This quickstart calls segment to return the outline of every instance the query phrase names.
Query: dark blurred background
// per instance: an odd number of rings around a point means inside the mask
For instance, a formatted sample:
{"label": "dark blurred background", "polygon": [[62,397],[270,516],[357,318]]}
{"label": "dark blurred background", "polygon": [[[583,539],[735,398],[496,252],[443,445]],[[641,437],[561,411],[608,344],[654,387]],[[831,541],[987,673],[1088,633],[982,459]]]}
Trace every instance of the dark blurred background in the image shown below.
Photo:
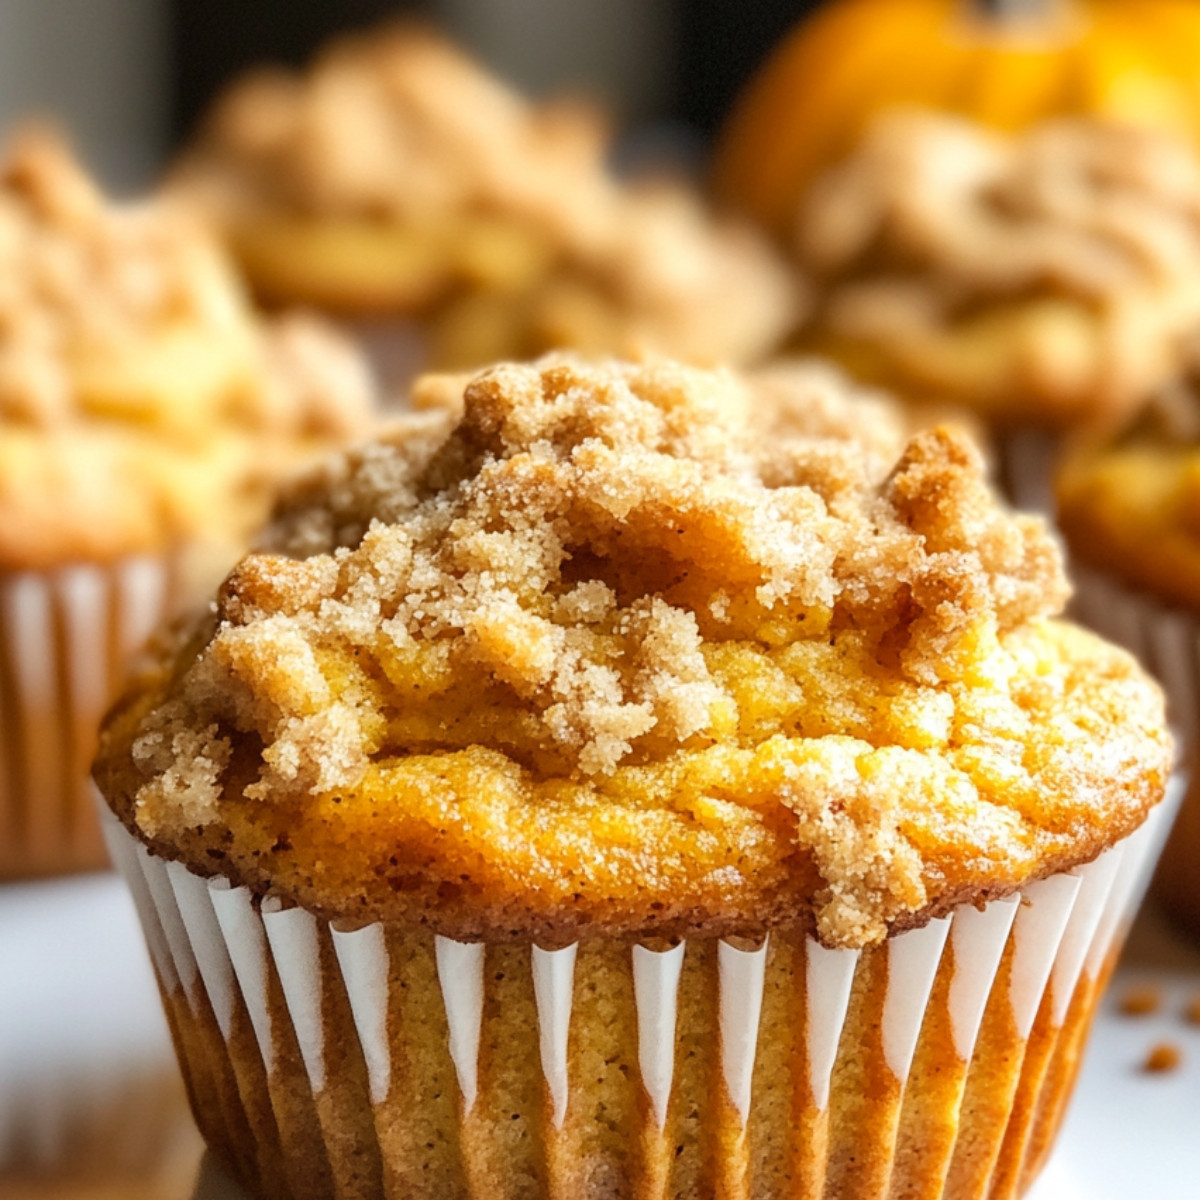
{"label": "dark blurred background", "polygon": [[33,111],[52,112],[68,126],[93,166],[115,187],[135,187],[152,178],[163,156],[190,129],[215,92],[233,75],[257,61],[300,63],[330,34],[406,13],[427,15],[481,56],[496,71],[536,94],[568,88],[590,94],[612,107],[623,122],[704,146],[743,82],[782,33],[820,0],[170,0],[0,0],[0,121]]}

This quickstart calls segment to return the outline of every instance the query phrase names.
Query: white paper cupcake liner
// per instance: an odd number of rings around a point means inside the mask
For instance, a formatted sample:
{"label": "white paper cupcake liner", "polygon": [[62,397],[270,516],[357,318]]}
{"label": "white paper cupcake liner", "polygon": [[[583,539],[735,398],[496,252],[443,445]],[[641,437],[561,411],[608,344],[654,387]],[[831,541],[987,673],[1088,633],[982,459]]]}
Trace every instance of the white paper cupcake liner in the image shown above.
{"label": "white paper cupcake liner", "polygon": [[175,593],[174,562],[164,558],[131,558],[109,566],[75,565],[44,572],[0,573],[0,880],[100,867],[106,862],[88,781],[96,728],[126,663],[169,609]]}
{"label": "white paper cupcake liner", "polygon": [[[855,1194],[982,1198],[1006,1147],[1019,1154],[1007,1173],[1016,1181],[1044,1143],[1037,1122],[1056,1124],[1074,1071],[1055,1068],[1055,1041],[1066,1041],[1082,1001],[1086,1026],[1171,811],[1164,803],[1138,831],[1087,866],[1031,884],[1020,894],[977,909],[968,905],[868,951],[830,950],[794,935],[774,934],[757,947],[692,939],[665,950],[636,946],[501,947],[401,934],[377,924],[347,932],[325,925],[303,910],[254,900],[248,890],[201,878],[152,856],[110,815],[105,822],[113,857],[131,885],[168,1005],[193,1033],[176,1039],[208,1139],[242,1180],[262,1197],[401,1194],[412,1178],[413,1097],[432,1107],[453,1092],[453,1119],[437,1128],[440,1150],[423,1163],[430,1197],[454,1191],[429,1165],[451,1160],[469,1194],[488,1194],[482,1180],[501,1163],[535,1172],[545,1195],[573,1200],[637,1181],[637,1195],[668,1197],[687,1184],[695,1139],[705,1143],[702,1186],[722,1195],[772,1194],[770,1177],[834,1188],[854,1179]],[[623,1059],[632,1120],[607,1151],[595,1087],[607,1061],[591,1042],[623,1027],[637,1043]],[[241,1112],[206,1112],[200,1093],[219,1090],[199,1078],[223,1044],[234,1067]],[[1022,1092],[1024,1050],[1038,1028],[1052,1051],[1037,1061],[1038,1085],[1016,1128],[1009,1116]],[[524,1045],[496,1039],[521,988],[532,1027]],[[270,1118],[273,1147],[245,1143],[231,1127],[261,1129]],[[524,1138],[510,1143],[496,1115],[506,1103]],[[707,1055],[708,1073],[695,1103],[696,1063]],[[520,1092],[534,1061],[540,1088]],[[446,1069],[422,1076],[432,1054]],[[412,963],[429,962],[417,987]],[[187,1038],[209,1042],[200,1056]]]}

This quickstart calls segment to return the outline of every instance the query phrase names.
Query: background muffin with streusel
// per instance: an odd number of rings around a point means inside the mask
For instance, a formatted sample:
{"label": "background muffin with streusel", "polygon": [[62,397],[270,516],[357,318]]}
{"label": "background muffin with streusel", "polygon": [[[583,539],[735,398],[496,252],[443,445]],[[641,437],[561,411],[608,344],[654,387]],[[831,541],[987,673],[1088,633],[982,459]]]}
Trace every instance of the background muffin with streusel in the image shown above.
{"label": "background muffin with streusel", "polygon": [[201,573],[225,570],[266,508],[272,482],[314,454],[367,429],[371,391],[366,367],[354,348],[311,318],[289,317],[265,327],[255,318],[222,251],[193,220],[161,204],[111,205],[52,132],[31,129],[14,138],[0,166],[0,706],[6,730],[0,749],[0,877],[98,866],[105,860],[85,779],[97,722],[126,656]]}
{"label": "background muffin with streusel", "polygon": [[[1187,367],[1120,436],[1079,447],[1064,460],[1056,479],[1058,520],[1069,549],[1078,586],[1075,605],[1080,617],[1095,629],[1131,648],[1156,674],[1168,692],[1170,718],[1180,734],[1186,763],[1194,777],[1200,743],[1200,390],[1196,346]],[[1195,934],[1200,934],[1200,883],[1195,866],[1200,859],[1200,790],[1194,783],[1183,802],[1155,880],[1155,889],[1169,911]]]}
{"label": "background muffin with streusel", "polygon": [[611,144],[602,120],[576,103],[534,103],[516,94],[428,28],[400,25],[342,38],[329,45],[304,73],[260,71],[235,84],[218,104],[173,173],[171,187],[216,219],[259,297],[269,303],[303,303],[359,320],[382,360],[417,329],[408,363],[425,358],[436,366],[471,366],[563,347],[606,353],[654,353],[711,362],[752,360],[770,352],[796,320],[797,288],[788,269],[750,229],[712,215],[695,191],[680,184],[625,185],[606,166]]}
{"label": "background muffin with streusel", "polygon": [[[974,1200],[1021,1191],[1047,1155],[1132,888],[1157,821],[1171,755],[1159,691],[1128,654],[1057,618],[1067,592],[1055,546],[1039,519],[1012,514],[991,495],[972,444],[945,428],[872,449],[844,435],[843,407],[797,419],[795,383],[687,367],[551,361],[494,367],[464,382],[435,381],[427,410],[286,488],[258,547],[227,576],[210,611],[163,642],[107,719],[95,775],[110,806],[114,853],[146,904],[165,967],[196,952],[187,932],[223,943],[240,985],[214,993],[164,988],[202,1129],[220,1158],[257,1197],[514,1192],[531,1185],[548,1197],[905,1194]],[[242,1109],[218,1103],[228,1080],[238,1080]]]}
{"label": "background muffin with streusel", "polygon": [[793,243],[798,259],[816,280],[817,310],[802,339],[809,349],[831,354],[860,376],[916,399],[939,398],[977,411],[999,432],[1008,484],[1018,499],[1050,508],[1048,455],[1053,440],[1031,435],[1118,428],[1179,375],[1200,322],[1200,165],[1191,149],[1156,131],[1082,119],[1053,119],[1016,135],[1001,134],[960,118],[916,110],[897,110],[879,116],[852,153],[813,184],[796,215]]}

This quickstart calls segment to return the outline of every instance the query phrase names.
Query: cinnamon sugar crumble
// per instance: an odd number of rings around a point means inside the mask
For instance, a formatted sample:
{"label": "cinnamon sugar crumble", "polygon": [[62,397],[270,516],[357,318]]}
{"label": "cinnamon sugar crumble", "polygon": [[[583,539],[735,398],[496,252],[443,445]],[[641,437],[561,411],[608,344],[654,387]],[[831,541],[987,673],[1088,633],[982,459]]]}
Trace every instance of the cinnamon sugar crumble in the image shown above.
{"label": "cinnamon sugar crumble", "polygon": [[611,187],[603,165],[610,138],[607,124],[596,109],[574,102],[530,103],[427,26],[399,21],[391,26],[338,38],[325,47],[304,75],[279,68],[256,69],[241,78],[216,102],[195,148],[177,170],[186,183],[223,193],[222,200],[236,208],[280,207],[297,212],[407,219],[467,209],[513,212],[586,238],[591,207],[562,202],[587,196],[587,190]]}
{"label": "cinnamon sugar crumble", "polygon": [[153,329],[189,323],[225,337],[244,351],[247,338],[246,316],[227,268],[206,236],[179,213],[151,205],[110,206],[56,133],[33,127],[20,131],[7,148],[0,169],[0,381],[0,419],[48,429],[79,416],[80,407],[75,368],[101,356],[106,346],[124,348]]}
{"label": "cinnamon sugar crumble", "polygon": [[[1057,554],[1039,521],[1003,511],[987,492],[976,451],[946,429],[918,434],[894,462],[848,439],[795,430],[755,386],[724,372],[551,360],[535,366],[499,365],[466,383],[461,411],[442,403],[300,481],[283,499],[259,549],[225,580],[214,612],[167,674],[107,731],[99,778],[132,755],[131,817],[149,839],[220,838],[227,868],[326,911],[351,894],[373,914],[408,912],[405,903],[441,906],[440,928],[479,937],[470,913],[520,911],[558,931],[598,919],[645,931],[647,895],[658,896],[668,934],[695,922],[754,935],[765,913],[805,904],[828,945],[863,945],[883,937],[891,924],[978,888],[982,862],[998,889],[1093,854],[1136,822],[1159,794],[1169,752],[1157,694],[1127,657],[1080,632],[1042,622],[1066,597]],[[390,889],[388,855],[412,877],[478,896],[457,919],[440,893]],[[284,821],[289,848],[267,862],[247,849]]]}

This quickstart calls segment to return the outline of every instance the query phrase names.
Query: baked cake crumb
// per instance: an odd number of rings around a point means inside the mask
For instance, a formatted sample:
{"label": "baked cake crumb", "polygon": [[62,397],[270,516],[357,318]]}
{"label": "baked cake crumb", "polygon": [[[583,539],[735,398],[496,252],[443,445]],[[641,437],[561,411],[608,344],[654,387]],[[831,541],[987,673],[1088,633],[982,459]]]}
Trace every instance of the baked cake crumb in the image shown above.
{"label": "baked cake crumb", "polygon": [[608,928],[676,936],[696,927],[755,937],[772,920],[806,921],[827,945],[865,945],[968,897],[1008,892],[1028,879],[1085,861],[1136,825],[1160,795],[1170,756],[1158,692],[1126,655],[1069,626],[1045,622],[1067,596],[1057,552],[1040,521],[1004,510],[987,491],[977,451],[949,429],[926,430],[889,458],[846,437],[799,431],[743,377],[670,365],[587,364],[555,358],[533,366],[498,365],[465,383],[462,406],[438,405],[305,477],[284,495],[258,549],[225,580],[214,610],[172,660],[168,653],[109,724],[99,775],[125,817],[153,846],[222,847],[224,869],[325,912],[353,902],[367,915],[431,921],[454,937],[509,930],[561,939],[603,920]]}
{"label": "baked cake crumb", "polygon": [[1143,984],[1128,988],[1122,993],[1119,1003],[1120,1012],[1127,1016],[1140,1016],[1151,1015],[1159,1010],[1162,999],[1161,990],[1157,985]]}
{"label": "baked cake crumb", "polygon": [[1183,1053],[1177,1045],[1163,1042],[1155,1044],[1148,1052],[1143,1063],[1143,1070],[1148,1073],[1165,1073],[1177,1070],[1183,1062]]}

